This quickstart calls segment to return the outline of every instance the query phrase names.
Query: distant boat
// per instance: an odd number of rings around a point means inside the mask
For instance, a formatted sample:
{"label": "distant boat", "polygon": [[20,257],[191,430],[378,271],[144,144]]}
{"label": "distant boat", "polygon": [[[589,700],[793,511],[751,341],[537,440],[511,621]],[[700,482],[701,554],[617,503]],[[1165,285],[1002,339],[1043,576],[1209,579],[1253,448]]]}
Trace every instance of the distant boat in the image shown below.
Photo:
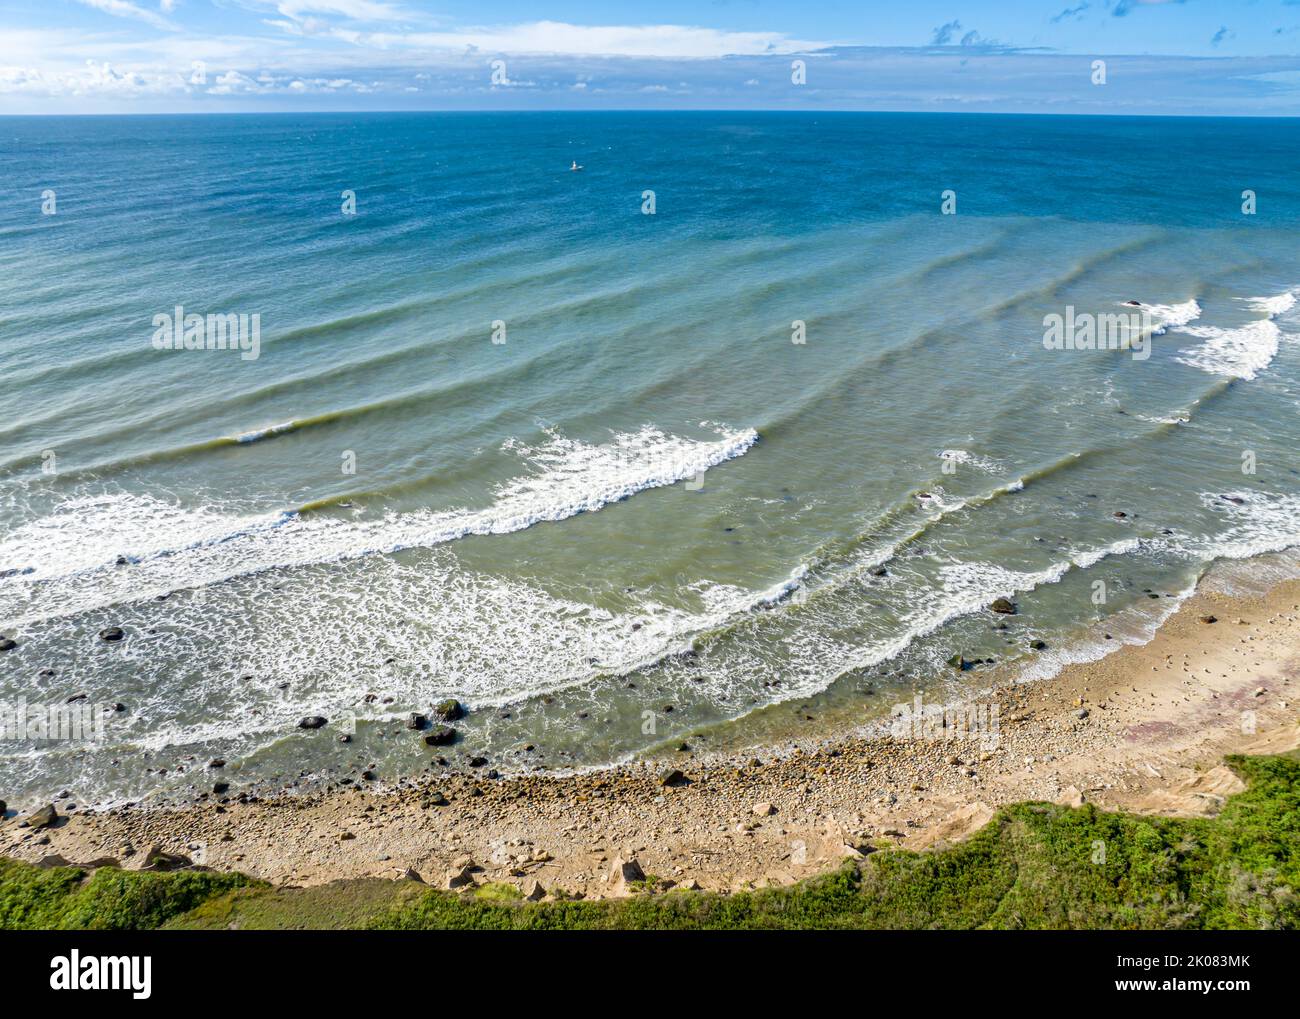
{"label": "distant boat", "polygon": [[569,169],[573,172],[581,171],[584,167],[580,165],[574,160],[571,165]]}

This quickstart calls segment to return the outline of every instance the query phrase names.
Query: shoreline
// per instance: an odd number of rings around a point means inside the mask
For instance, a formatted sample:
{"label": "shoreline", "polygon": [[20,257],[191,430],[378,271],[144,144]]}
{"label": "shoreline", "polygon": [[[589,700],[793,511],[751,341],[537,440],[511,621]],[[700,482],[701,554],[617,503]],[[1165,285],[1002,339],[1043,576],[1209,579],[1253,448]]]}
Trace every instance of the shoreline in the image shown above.
{"label": "shoreline", "polygon": [[679,753],[568,775],[526,774],[491,779],[475,774],[424,775],[385,791],[342,790],[160,808],[125,808],[72,814],[46,827],[20,827],[21,817],[0,823],[0,853],[29,861],[87,863],[111,857],[130,870],[144,867],[156,849],[216,870],[236,870],[278,885],[314,885],[348,877],[417,878],[436,888],[460,882],[508,881],[533,892],[600,897],[624,892],[619,863],[630,861],[661,882],[723,891],[791,883],[888,844],[920,849],[957,840],[981,827],[1003,803],[1031,800],[1184,816],[1212,814],[1242,784],[1220,761],[1226,753],[1277,753],[1300,745],[1294,690],[1300,692],[1300,580],[1286,580],[1260,595],[1234,596],[1198,587],[1143,645],[1124,645],[1101,659],[1066,666],[1052,679],[993,685],[976,703],[996,710],[996,740],[873,735],[841,730],[733,752]]}

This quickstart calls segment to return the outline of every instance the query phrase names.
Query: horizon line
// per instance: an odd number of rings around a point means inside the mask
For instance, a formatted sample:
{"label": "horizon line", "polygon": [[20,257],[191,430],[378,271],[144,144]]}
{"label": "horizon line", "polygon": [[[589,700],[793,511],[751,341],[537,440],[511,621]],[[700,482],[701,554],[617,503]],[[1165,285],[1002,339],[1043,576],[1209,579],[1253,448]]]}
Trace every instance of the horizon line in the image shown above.
{"label": "horizon line", "polygon": [[809,110],[768,107],[667,108],[661,107],[565,108],[541,109],[524,107],[504,108],[470,108],[394,109],[233,110],[115,111],[0,113],[0,119],[18,119],[116,117],[324,116],[335,115],[365,116],[388,115],[577,114],[659,113],[664,114],[723,114],[866,115],[1007,117],[1077,118],[1119,119],[1300,120],[1300,114],[1254,113],[1132,113],[1029,111],[866,109],[840,108]]}

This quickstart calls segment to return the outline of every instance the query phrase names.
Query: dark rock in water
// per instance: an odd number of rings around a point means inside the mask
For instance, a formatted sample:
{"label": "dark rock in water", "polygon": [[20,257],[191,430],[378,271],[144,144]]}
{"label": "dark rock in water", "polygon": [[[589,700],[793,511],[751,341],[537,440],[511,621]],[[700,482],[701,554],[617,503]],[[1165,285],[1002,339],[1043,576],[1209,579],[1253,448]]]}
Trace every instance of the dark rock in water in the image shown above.
{"label": "dark rock in water", "polygon": [[430,732],[425,735],[424,740],[427,745],[431,746],[448,745],[452,743],[456,736],[456,730],[449,726],[439,725],[433,727]]}
{"label": "dark rock in water", "polygon": [[452,699],[448,699],[437,705],[435,709],[435,714],[444,721],[455,721],[465,716],[465,709],[458,700]]}
{"label": "dark rock in water", "polygon": [[1141,302],[1134,300],[1129,300],[1124,302],[1126,306],[1137,307],[1142,307]]}
{"label": "dark rock in water", "polygon": [[99,637],[103,640],[109,642],[116,642],[122,640],[125,635],[124,631],[119,627],[114,626],[103,629],[99,633]]}
{"label": "dark rock in water", "polygon": [[17,642],[10,638],[0,638],[0,652],[10,651],[17,647]]}
{"label": "dark rock in water", "polygon": [[222,781],[214,783],[212,792],[216,795],[220,795],[226,793],[229,789],[229,783]]}
{"label": "dark rock in water", "polygon": [[1016,614],[1016,606],[1012,601],[1004,597],[996,598],[991,604],[990,607],[993,612],[1003,614]]}
{"label": "dark rock in water", "polygon": [[1122,519],[1127,518],[1128,514],[1124,511],[1115,511],[1112,516],[1118,519]]}
{"label": "dark rock in water", "polygon": [[1031,641],[1030,647],[1035,650],[1043,650],[1047,648],[1046,642],[1040,639]]}
{"label": "dark rock in water", "polygon": [[22,823],[24,826],[39,829],[51,826],[59,819],[57,812],[52,804],[48,804],[29,815]]}
{"label": "dark rock in water", "polygon": [[882,576],[886,576],[888,573],[888,569],[882,566],[871,571],[873,576],[881,577]]}
{"label": "dark rock in water", "polygon": [[127,557],[119,555],[116,560],[116,566],[122,566],[129,565],[129,561]]}
{"label": "dark rock in water", "polygon": [[683,772],[678,769],[669,769],[660,776],[661,785],[668,787],[675,787],[689,784],[690,780]]}
{"label": "dark rock in water", "polygon": [[352,735],[345,733],[338,735],[338,742],[343,743],[350,743],[352,739]]}
{"label": "dark rock in water", "polygon": [[961,671],[967,671],[973,668],[974,664],[966,659],[960,654],[955,654],[946,661],[948,665]]}
{"label": "dark rock in water", "polygon": [[375,772],[366,769],[362,774],[363,780],[372,782],[377,780],[378,777]]}
{"label": "dark rock in water", "polygon": [[472,756],[469,761],[469,765],[475,768],[484,766],[488,763],[488,759],[483,756]]}
{"label": "dark rock in water", "polygon": [[211,768],[221,768],[225,767],[226,761],[220,758],[215,758],[209,762],[208,767]]}
{"label": "dark rock in water", "polygon": [[321,716],[308,716],[301,719],[298,724],[298,727],[303,729],[314,730],[324,727],[327,723],[327,719]]}
{"label": "dark rock in water", "polygon": [[3,820],[5,814],[7,809],[7,805],[4,800],[0,799],[0,820]]}
{"label": "dark rock in water", "polygon": [[425,715],[413,712],[409,716],[406,725],[407,728],[413,730],[420,730],[426,728],[429,724],[428,719]]}

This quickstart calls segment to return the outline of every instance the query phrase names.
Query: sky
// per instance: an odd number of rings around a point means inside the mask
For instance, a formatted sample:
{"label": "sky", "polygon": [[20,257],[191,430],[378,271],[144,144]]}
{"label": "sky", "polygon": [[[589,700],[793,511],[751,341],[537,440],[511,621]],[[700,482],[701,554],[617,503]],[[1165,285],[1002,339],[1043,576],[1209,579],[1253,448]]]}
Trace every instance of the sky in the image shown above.
{"label": "sky", "polygon": [[1300,116],[1300,0],[658,0],[636,3],[602,0],[5,0],[0,15],[0,114],[563,109],[732,109],[1017,112],[1039,113]]}

